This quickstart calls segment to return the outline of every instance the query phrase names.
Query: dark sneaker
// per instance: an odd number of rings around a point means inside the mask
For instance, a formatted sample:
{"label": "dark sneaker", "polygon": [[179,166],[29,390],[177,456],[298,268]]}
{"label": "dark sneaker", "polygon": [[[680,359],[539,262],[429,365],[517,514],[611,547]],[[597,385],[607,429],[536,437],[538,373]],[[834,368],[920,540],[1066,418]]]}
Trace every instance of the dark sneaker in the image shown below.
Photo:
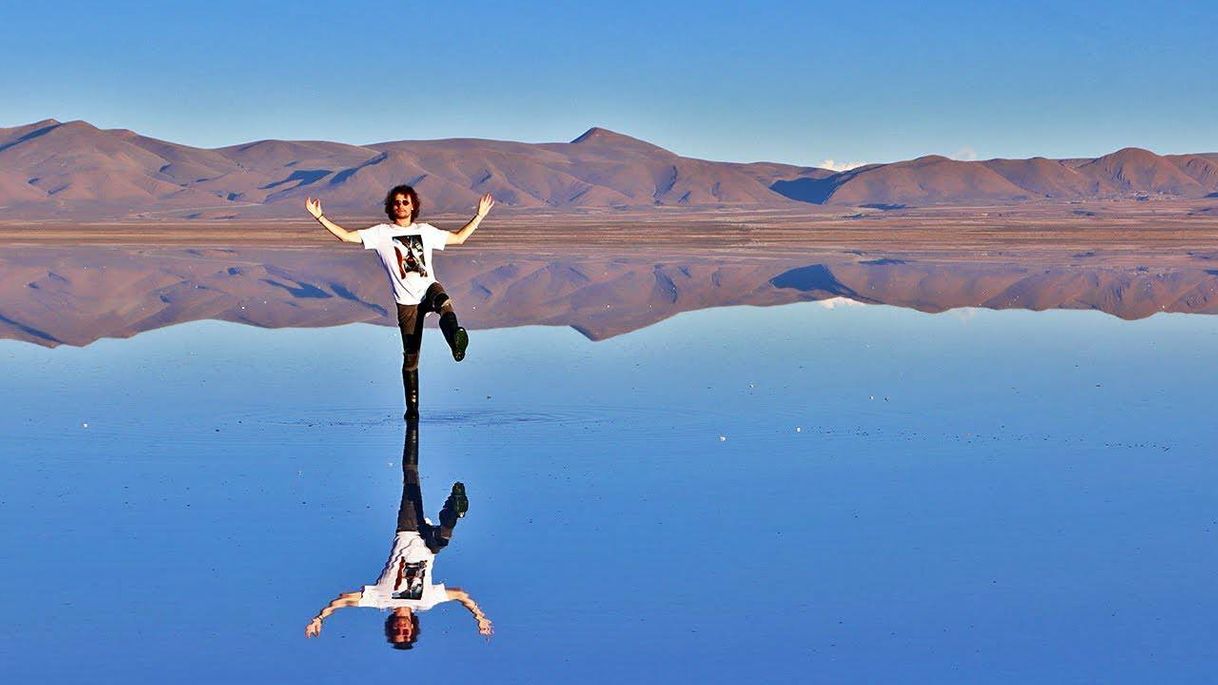
{"label": "dark sneaker", "polygon": [[454,360],[458,362],[462,361],[465,357],[466,351],[469,341],[469,337],[467,331],[462,327],[458,327],[453,336],[452,352]]}
{"label": "dark sneaker", "polygon": [[457,514],[459,518],[463,518],[469,510],[469,504],[464,485],[461,481],[453,484],[450,496],[453,509]]}

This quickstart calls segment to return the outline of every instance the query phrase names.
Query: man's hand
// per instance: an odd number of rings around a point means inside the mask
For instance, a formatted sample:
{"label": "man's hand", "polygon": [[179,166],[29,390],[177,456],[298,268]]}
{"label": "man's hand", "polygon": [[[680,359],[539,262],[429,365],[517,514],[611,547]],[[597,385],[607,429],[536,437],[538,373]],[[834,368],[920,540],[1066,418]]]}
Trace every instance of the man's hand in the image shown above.
{"label": "man's hand", "polygon": [[361,243],[362,240],[358,232],[349,231],[334,223],[324,216],[319,198],[308,197],[306,200],[306,208],[310,215],[315,219],[328,231],[334,236],[343,242],[356,243]]}
{"label": "man's hand", "polygon": [[480,218],[484,218],[494,206],[495,202],[491,194],[487,193],[480,198],[477,211],[477,216]]}
{"label": "man's hand", "polygon": [[494,635],[493,624],[489,618],[484,618],[479,620],[478,621],[478,630],[479,634],[486,637],[490,637]]}
{"label": "man's hand", "polygon": [[495,202],[491,194],[487,193],[482,196],[479,201],[476,215],[457,232],[449,232],[445,239],[445,245],[462,245],[477,228],[480,223],[494,206]]}
{"label": "man's hand", "polygon": [[305,629],[306,638],[311,638],[319,636],[322,626],[322,619],[319,617],[314,617]]}

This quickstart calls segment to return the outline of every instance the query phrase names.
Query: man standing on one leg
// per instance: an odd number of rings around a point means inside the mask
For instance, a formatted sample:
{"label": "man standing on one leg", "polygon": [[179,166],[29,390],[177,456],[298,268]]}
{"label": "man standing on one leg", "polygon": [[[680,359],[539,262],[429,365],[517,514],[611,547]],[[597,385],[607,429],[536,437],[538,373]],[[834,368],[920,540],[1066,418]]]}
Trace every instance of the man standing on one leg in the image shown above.
{"label": "man standing on one leg", "polygon": [[455,233],[442,230],[425,223],[415,223],[422,203],[413,187],[401,185],[391,189],[385,198],[384,209],[391,222],[356,231],[348,231],[325,217],[319,199],[306,198],[306,210],[336,238],[345,242],[362,243],[366,249],[376,250],[385,268],[397,306],[397,318],[402,340],[404,357],[402,370],[406,408],[405,419],[410,420],[419,418],[418,367],[424,319],[428,312],[440,314],[440,327],[457,362],[465,357],[469,334],[459,325],[448,294],[436,279],[432,258],[432,250],[464,244],[495,204],[490,193],[481,197],[474,217]]}

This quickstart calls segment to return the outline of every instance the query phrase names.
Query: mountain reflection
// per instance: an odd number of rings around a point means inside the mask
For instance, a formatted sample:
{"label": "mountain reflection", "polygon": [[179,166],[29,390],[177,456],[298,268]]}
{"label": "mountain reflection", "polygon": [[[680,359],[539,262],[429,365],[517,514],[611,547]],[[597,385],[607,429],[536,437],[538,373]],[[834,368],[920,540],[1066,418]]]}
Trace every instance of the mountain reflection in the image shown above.
{"label": "mountain reflection", "polygon": [[[1126,319],[1144,318],[1158,312],[1218,313],[1218,273],[1209,254],[1176,255],[1162,264],[1110,259],[1086,251],[1050,261],[971,262],[852,253],[805,255],[793,253],[646,255],[602,252],[592,254],[540,256],[489,252],[443,258],[444,284],[460,308],[464,326],[483,329],[527,325],[566,325],[597,341],[646,327],[680,312],[731,305],[763,306],[838,298],[938,312],[963,307],[1006,309],[1092,309]],[[122,338],[183,322],[214,319],[272,328],[329,326],[357,322],[393,325],[379,267],[364,254],[328,249],[138,249],[112,248],[7,248],[0,259],[0,337],[48,346],[85,345],[102,338]]]}
{"label": "mountain reflection", "polygon": [[437,557],[451,542],[457,524],[470,508],[463,482],[454,483],[435,524],[425,517],[418,463],[418,421],[408,421],[406,425],[402,458],[403,485],[395,535],[386,564],[376,582],[356,590],[341,593],[325,606],[305,627],[305,637],[316,637],[321,634],[324,622],[339,609],[354,607],[372,608],[388,611],[384,626],[386,640],[396,649],[412,649],[421,635],[419,614],[447,602],[456,601],[471,613],[480,634],[488,637],[493,634],[493,624],[469,593],[458,587],[449,587],[436,581],[435,568]]}

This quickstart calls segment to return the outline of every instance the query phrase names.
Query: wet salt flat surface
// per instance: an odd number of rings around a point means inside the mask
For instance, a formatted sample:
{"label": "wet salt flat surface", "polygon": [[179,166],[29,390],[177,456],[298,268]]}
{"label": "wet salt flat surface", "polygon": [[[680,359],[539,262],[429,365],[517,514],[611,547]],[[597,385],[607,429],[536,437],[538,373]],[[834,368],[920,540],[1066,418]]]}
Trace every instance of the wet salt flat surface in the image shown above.
{"label": "wet salt flat surface", "polygon": [[0,667],[7,682],[337,682],[400,677],[461,682],[764,680],[835,682],[1200,682],[1210,678],[1218,626],[1216,424],[1212,416],[1218,317],[1164,313],[1130,323],[1098,312],[957,310],[938,314],[834,300],[762,308],[728,307],[689,313],[594,343],[567,327],[476,330],[467,361],[455,365],[432,329],[424,343],[419,461],[425,509],[434,518],[453,480],[467,484],[471,508],[435,564],[436,578],[469,591],[495,624],[494,638],[479,637],[469,613],[452,601],[421,614],[421,639],[409,653],[389,649],[379,610],[347,607],[326,620],[320,638],[305,640],[304,625],[335,595],[376,582],[393,538],[402,483],[403,430],[397,331],[364,323],[318,329],[267,329],[198,321],[71,349],[0,341],[0,483],[0,584],[6,609],[0,627]]}

